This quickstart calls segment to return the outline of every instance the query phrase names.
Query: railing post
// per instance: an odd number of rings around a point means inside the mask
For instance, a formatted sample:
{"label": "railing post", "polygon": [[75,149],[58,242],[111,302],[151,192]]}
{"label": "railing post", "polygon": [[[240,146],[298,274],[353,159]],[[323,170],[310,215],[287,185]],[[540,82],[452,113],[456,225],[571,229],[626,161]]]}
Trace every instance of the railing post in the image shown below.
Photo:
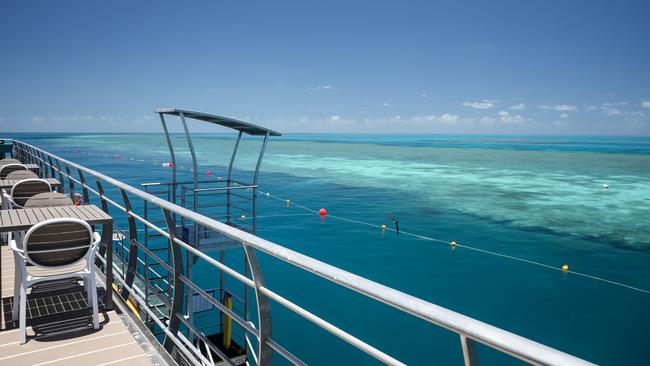
{"label": "railing post", "polygon": [[66,174],[68,178],[69,192],[68,194],[70,198],[74,201],[74,195],[75,191],[74,186],[74,182],[72,178],[71,171],[68,165],[66,164],[64,164],[65,170],[66,170]]}
{"label": "railing post", "polygon": [[77,169],[81,184],[83,198],[83,202],[87,204],[89,203],[89,196],[87,187],[85,179],[81,169]]}
{"label": "railing post", "polygon": [[36,151],[36,152],[39,157],[40,164],[39,173],[42,178],[49,178],[49,169],[47,169],[47,164],[45,159],[45,155],[40,151]]}
{"label": "railing post", "polygon": [[[99,252],[100,256],[105,256],[105,269],[104,267],[106,283],[106,309],[112,309],[113,265],[113,237],[112,239],[113,229],[112,225],[107,224],[103,224],[102,231],[102,246],[100,246]],[[105,198],[105,193],[102,185],[99,179],[95,178],[97,186],[102,209],[105,213],[109,214],[108,202]]]}
{"label": "railing post", "polygon": [[48,154],[47,158],[48,158],[49,165],[50,169],[50,175],[53,179],[54,178],[56,177],[55,172],[56,171],[52,160],[52,157]]}
{"label": "railing post", "polygon": [[479,366],[478,356],[476,348],[476,342],[473,340],[461,334],[460,337],[463,354],[464,360],[464,366]]}
{"label": "railing post", "polygon": [[132,287],[134,281],[138,256],[137,233],[137,229],[135,219],[131,214],[132,212],[132,207],[126,191],[124,189],[120,189],[121,194],[124,202],[127,215],[129,231],[129,252],[127,269],[124,281],[126,285],[121,291],[120,295],[125,301],[129,296],[129,289],[126,287]]}
{"label": "railing post", "polygon": [[[182,312],[184,300],[184,284],[180,277],[183,273],[183,258],[180,247],[174,243],[175,233],[175,224],[169,211],[161,207],[168,230],[169,236],[169,243],[171,250],[174,268],[174,287],[172,295],[172,301],[169,318],[170,317],[168,329],[174,336],[177,336],[180,323],[180,321],[177,315]],[[174,346],[174,343],[167,334],[163,343],[164,348],[170,353],[171,353]],[[192,309],[188,309],[188,313],[192,311]]]}
{"label": "railing post", "polygon": [[261,293],[259,289],[264,286],[264,280],[258,260],[254,249],[248,246],[246,243],[242,242],[248,266],[250,269],[253,281],[254,280],[259,323],[259,328],[260,336],[258,350],[258,366],[265,366],[272,365],[272,361],[273,351],[270,346],[265,341],[271,338],[272,334],[271,309],[267,296]]}
{"label": "railing post", "polygon": [[59,159],[57,159],[55,158],[56,165],[58,173],[59,180],[61,184],[60,184],[58,189],[59,191],[59,193],[64,193],[64,184],[65,182],[62,169],[60,163]]}
{"label": "railing post", "polygon": [[26,163],[30,164],[33,163],[33,155],[31,149],[31,147],[26,147],[27,155]]}

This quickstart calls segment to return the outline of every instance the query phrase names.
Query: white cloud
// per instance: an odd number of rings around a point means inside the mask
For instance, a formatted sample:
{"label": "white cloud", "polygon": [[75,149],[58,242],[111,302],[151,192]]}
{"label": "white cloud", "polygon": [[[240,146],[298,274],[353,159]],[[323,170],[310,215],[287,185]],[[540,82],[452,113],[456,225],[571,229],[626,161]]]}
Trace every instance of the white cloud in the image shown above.
{"label": "white cloud", "polygon": [[552,110],[560,112],[574,111],[578,111],[578,107],[574,105],[562,104],[554,105],[550,105],[544,104],[546,105],[541,105],[540,108],[544,110]]}
{"label": "white cloud", "polygon": [[499,117],[501,121],[501,122],[508,123],[519,123],[524,122],[525,118],[518,114],[514,115],[506,111],[499,111]]}
{"label": "white cloud", "polygon": [[641,107],[644,108],[650,108],[650,100],[646,101],[642,101],[641,103]]}
{"label": "white cloud", "polygon": [[326,91],[331,90],[334,88],[330,85],[319,85],[321,86],[307,87],[307,90],[314,91]]}
{"label": "white cloud", "polygon": [[411,119],[417,122],[428,122],[448,124],[454,124],[458,122],[459,116],[446,113],[439,116],[433,115],[416,116]]}
{"label": "white cloud", "polygon": [[521,103],[519,104],[513,105],[508,108],[511,110],[524,110],[525,108],[525,104]]}
{"label": "white cloud", "polygon": [[473,102],[463,102],[462,105],[465,106],[477,109],[488,109],[492,108],[496,106],[496,101],[490,100],[481,100],[483,101]]}
{"label": "white cloud", "polygon": [[429,98],[428,97],[428,94],[424,93],[422,93],[421,95],[420,93],[420,98],[425,99]]}
{"label": "white cloud", "polygon": [[333,115],[329,117],[330,121],[338,121],[342,118],[338,115]]}
{"label": "white cloud", "polygon": [[603,112],[610,116],[619,116],[623,115],[623,112],[619,109],[607,106],[604,106],[601,108]]}
{"label": "white cloud", "polygon": [[380,104],[384,107],[388,107],[392,105],[391,104],[386,102],[382,102],[382,104]]}
{"label": "white cloud", "polygon": [[561,113],[559,117],[563,119],[569,118],[569,114],[565,113]]}
{"label": "white cloud", "polygon": [[628,114],[628,118],[625,119],[629,120],[636,121],[642,120],[646,118],[646,114],[641,111],[633,111]]}
{"label": "white cloud", "polygon": [[495,122],[496,120],[495,118],[487,116],[484,116],[480,118],[480,120],[481,122],[487,124],[491,124]]}

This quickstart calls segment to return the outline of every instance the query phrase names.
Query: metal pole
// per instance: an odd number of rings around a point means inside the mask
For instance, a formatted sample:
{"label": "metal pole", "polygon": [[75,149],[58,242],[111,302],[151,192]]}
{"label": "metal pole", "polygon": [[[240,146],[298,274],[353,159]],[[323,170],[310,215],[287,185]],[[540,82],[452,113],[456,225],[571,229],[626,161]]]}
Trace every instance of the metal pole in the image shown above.
{"label": "metal pole", "polygon": [[269,136],[269,131],[265,135],[260,152],[256,166],[253,179],[253,185],[255,186],[253,189],[253,194],[252,198],[253,202],[253,225],[252,234],[256,233],[256,215],[257,209],[256,211],[257,191],[257,182],[262,160],[264,155],[268,140]]}
{"label": "metal pole", "polygon": [[168,147],[170,152],[172,165],[172,186],[171,184],[172,190],[172,202],[176,203],[176,168],[177,170],[176,163],[176,159],[175,154],[169,133],[163,113],[159,113],[160,118],[161,122],[165,135]]}
{"label": "metal pole", "polygon": [[[227,174],[227,178],[226,187],[230,187],[230,185],[232,174],[232,170],[234,163],[236,155],[242,135],[242,131],[239,131],[231,157],[228,168]],[[226,195],[227,200],[226,209],[227,211],[226,216],[226,220],[227,224],[231,224],[231,193],[228,188]]]}
{"label": "metal pole", "polygon": [[[193,211],[197,213],[198,199],[196,189],[198,189],[198,163],[188,127],[183,113],[179,111],[179,116],[181,120],[192,159],[193,167]],[[189,323],[193,325],[193,302],[192,295],[193,291],[188,291],[186,303]],[[187,276],[191,281],[193,276],[192,265],[193,267],[192,257],[188,251],[188,255],[186,256]],[[193,224],[194,229],[193,238],[193,243],[196,248],[199,248],[199,237],[198,232],[199,226],[195,221]],[[193,333],[190,329],[190,340],[193,341],[194,337]]]}
{"label": "metal pole", "polygon": [[259,324],[258,361],[258,366],[263,366],[272,365],[273,350],[268,345],[266,340],[272,338],[272,331],[271,310],[269,301],[267,296],[260,291],[260,288],[264,287],[265,283],[257,257],[254,248],[250,247],[244,242],[242,242],[243,247],[248,266],[250,269],[255,286],[255,290],[257,305]]}
{"label": "metal pole", "polygon": [[[172,249],[172,254],[174,266],[174,288],[172,298],[172,305],[170,310],[169,329],[170,333],[176,337],[177,337],[180,321],[175,314],[182,312],[183,301],[184,283],[180,278],[183,273],[183,263],[181,250],[179,246],[174,243],[175,233],[175,225],[170,213],[167,209],[161,208],[163,213],[168,230],[169,236],[169,244]],[[171,354],[174,346],[173,340],[166,334],[163,344],[164,348]],[[188,290],[188,293],[193,292]]]}
{"label": "metal pole", "polygon": [[130,201],[126,192],[124,189],[120,189],[121,194],[124,202],[128,221],[129,233],[129,246],[128,265],[124,280],[127,286],[123,287],[120,295],[125,300],[127,300],[129,296],[129,291],[127,287],[132,287],[134,282],[138,256],[137,233],[137,229],[135,219],[132,215],[132,209]]}
{"label": "metal pole", "polygon": [[460,336],[461,342],[462,352],[463,350],[464,364],[466,366],[479,366],[478,355],[476,349],[476,342],[462,334]]}
{"label": "metal pole", "polygon": [[89,204],[89,196],[87,187],[84,175],[83,174],[81,169],[77,169],[81,184],[82,191],[83,197],[83,202],[87,204]]}

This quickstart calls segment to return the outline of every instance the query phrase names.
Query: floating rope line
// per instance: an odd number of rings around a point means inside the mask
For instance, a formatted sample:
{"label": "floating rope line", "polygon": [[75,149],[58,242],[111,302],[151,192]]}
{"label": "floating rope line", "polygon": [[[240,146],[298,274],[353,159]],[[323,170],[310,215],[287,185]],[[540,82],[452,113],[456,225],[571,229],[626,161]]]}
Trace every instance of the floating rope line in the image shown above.
{"label": "floating rope line", "polygon": [[[643,293],[650,294],[650,290],[648,290],[623,283],[584,273],[556,267],[551,265],[527,259],[475,247],[471,246],[434,238],[402,230],[399,230],[401,234],[425,240],[452,246],[453,247],[459,247],[478,252],[530,264],[564,273],[568,273],[583,277],[636,291]],[[326,216],[339,220],[381,229],[396,232],[394,228],[388,228],[384,225],[379,225],[363,221],[330,214]],[[291,200],[285,199],[274,195],[269,192],[265,192],[259,191],[259,193],[268,197],[284,202],[288,205],[294,206],[310,212],[318,215],[318,211],[296,203]]]}
{"label": "floating rope line", "polygon": [[[576,275],[598,281],[625,288],[643,293],[650,294],[650,290],[645,289],[581,272],[565,269],[539,262],[527,259],[488,250],[464,244],[459,244],[454,241],[451,242],[401,230],[400,229],[399,233],[420,239],[430,241],[455,247],[459,247],[478,252],[521,262],[553,270]],[[154,163],[152,165],[166,167],[159,164],[165,164],[165,159],[135,159],[132,157],[118,154],[116,158],[110,154],[87,152],[76,149],[72,153],[78,153],[99,156],[128,162],[133,161],[140,163]],[[395,229],[386,227],[385,225],[379,225],[363,221],[330,214],[326,216],[343,221],[358,224],[390,231],[397,232]],[[291,200],[282,198],[274,195],[269,192],[265,192],[258,190],[259,193],[268,197],[302,209],[312,213],[318,215],[318,211],[296,203]],[[276,215],[269,215],[257,216],[257,218],[265,218],[287,216],[309,216],[312,214],[280,214]],[[184,165],[179,165],[180,170],[184,170]],[[190,167],[190,171],[194,170]]]}

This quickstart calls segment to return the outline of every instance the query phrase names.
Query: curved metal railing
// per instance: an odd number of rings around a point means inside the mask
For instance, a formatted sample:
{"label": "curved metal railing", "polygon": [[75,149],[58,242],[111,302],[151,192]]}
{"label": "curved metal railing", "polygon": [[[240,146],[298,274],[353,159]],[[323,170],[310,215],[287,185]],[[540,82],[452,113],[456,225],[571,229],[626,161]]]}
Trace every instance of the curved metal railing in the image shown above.
{"label": "curved metal railing", "polygon": [[[7,139],[13,142],[15,151],[20,158],[39,165],[45,175],[67,179],[70,193],[74,193],[77,184],[81,189],[84,201],[89,202],[90,192],[98,197],[104,210],[111,206],[127,215],[131,238],[137,238],[135,223],[137,221],[168,239],[172,249],[172,265],[157,257],[136,240],[129,240],[128,273],[114,278],[122,288],[122,296],[128,295],[135,299],[152,318],[165,334],[164,346],[169,351],[175,346],[189,362],[198,365],[211,363],[195,345],[178,331],[181,324],[195,331],[197,338],[207,342],[204,335],[190,325],[182,313],[182,295],[184,288],[194,291],[240,325],[247,334],[254,336],[258,344],[256,351],[249,355],[257,365],[270,365],[274,351],[295,365],[305,365],[302,361],[272,339],[269,301],[273,301],[380,361],[390,365],[404,365],[400,361],[289,300],[268,287],[263,280],[262,271],[256,257],[258,251],[382,303],[458,334],[466,365],[478,365],[477,342],[533,365],[592,365],[592,363],[496,327],[338,268],[197,213],[143,191],[113,178],[17,140]],[[225,306],[204,291],[182,272],[181,249],[198,257],[232,277],[254,291],[257,303],[258,326]],[[173,214],[229,237],[241,243],[251,272],[251,278],[210,257],[177,237],[172,218]],[[166,322],[158,319],[146,305],[141,292],[133,284],[133,272],[136,265],[138,251],[151,255],[174,277],[170,319]],[[130,202],[129,195],[143,200],[161,209],[167,225],[165,230],[134,212]],[[107,196],[103,186],[110,186],[122,193],[122,205]],[[220,350],[212,344],[206,344],[210,349],[227,360]],[[87,181],[92,177],[96,181],[97,189],[93,189]],[[247,337],[247,346],[252,349],[252,344]],[[71,170],[77,171],[77,178],[72,175]]]}

